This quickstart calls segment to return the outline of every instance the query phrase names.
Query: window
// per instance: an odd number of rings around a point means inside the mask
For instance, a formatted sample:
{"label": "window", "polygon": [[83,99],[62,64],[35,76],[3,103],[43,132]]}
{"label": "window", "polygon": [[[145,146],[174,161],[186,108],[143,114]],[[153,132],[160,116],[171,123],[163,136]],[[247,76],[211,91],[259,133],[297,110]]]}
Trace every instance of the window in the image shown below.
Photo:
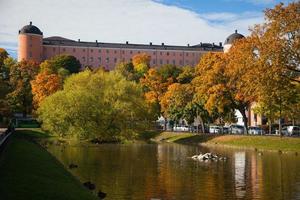
{"label": "window", "polygon": [[85,52],[85,49],[83,49],[83,52]]}
{"label": "window", "polygon": [[93,57],[90,57],[90,61],[93,62],[94,58],[93,60]]}
{"label": "window", "polygon": [[180,55],[181,56],[182,56],[181,52]]}
{"label": "window", "polygon": [[167,60],[166,63],[169,64],[169,60]]}
{"label": "window", "polygon": [[186,53],[186,56],[189,56],[189,53]]}
{"label": "window", "polygon": [[140,54],[140,51],[138,51],[138,54]]}
{"label": "window", "polygon": [[32,52],[30,50],[29,55],[31,59],[32,56]]}
{"label": "window", "polygon": [[99,62],[101,63],[101,57],[98,57]]}
{"label": "window", "polygon": [[122,54],[125,54],[125,52],[126,51],[122,50]]}
{"label": "window", "polygon": [[106,53],[109,53],[109,50],[106,50]]}
{"label": "window", "polygon": [[169,52],[167,52],[166,55],[169,56]]}
{"label": "window", "polygon": [[130,51],[130,54],[132,54],[132,51]]}
{"label": "window", "polygon": [[65,48],[62,49],[65,53],[66,49]]}
{"label": "window", "polygon": [[162,55],[162,52],[160,52],[160,55]]}
{"label": "window", "polygon": [[32,46],[31,42],[29,46],[32,47]]}
{"label": "window", "polygon": [[114,53],[117,54],[117,51],[115,49]]}
{"label": "window", "polygon": [[156,52],[153,52],[153,55],[156,55]]}
{"label": "window", "polygon": [[77,49],[73,48],[73,52],[76,52],[76,50]]}
{"label": "window", "polygon": [[101,53],[101,49],[100,50],[99,48],[98,53]]}
{"label": "window", "polygon": [[156,63],[156,61],[154,59],[153,62],[154,66]]}
{"label": "window", "polygon": [[90,52],[93,52],[93,49],[90,49]]}
{"label": "window", "polygon": [[163,60],[161,58],[160,60],[160,64],[163,64]]}
{"label": "window", "polygon": [[175,52],[173,52],[173,56],[175,56]]}
{"label": "window", "polygon": [[54,46],[53,48],[53,52],[55,52],[56,48]]}
{"label": "window", "polygon": [[114,62],[116,63],[117,62],[117,58],[114,58]]}
{"label": "window", "polygon": [[176,63],[176,61],[174,59],[173,62],[172,62],[174,66]]}
{"label": "window", "polygon": [[125,58],[122,58],[122,61],[125,62]]}
{"label": "window", "polygon": [[183,61],[181,59],[180,61],[180,65],[183,65]]}
{"label": "window", "polygon": [[82,58],[85,62],[85,57],[83,57]]}
{"label": "window", "polygon": [[109,58],[107,57],[106,59],[106,63],[109,63]]}

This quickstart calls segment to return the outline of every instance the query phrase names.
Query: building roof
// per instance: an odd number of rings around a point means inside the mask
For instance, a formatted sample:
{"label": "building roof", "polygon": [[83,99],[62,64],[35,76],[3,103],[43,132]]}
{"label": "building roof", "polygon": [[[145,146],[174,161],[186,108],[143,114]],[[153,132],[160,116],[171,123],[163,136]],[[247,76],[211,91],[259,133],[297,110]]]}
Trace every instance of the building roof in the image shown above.
{"label": "building roof", "polygon": [[29,25],[25,25],[20,31],[19,29],[19,34],[24,34],[29,33],[34,34],[43,35],[43,34],[38,27],[35,26],[31,24],[33,23],[31,21]]}
{"label": "building roof", "polygon": [[222,51],[223,47],[221,43],[217,45],[213,43],[202,43],[195,45],[191,46],[189,45],[185,46],[167,45],[166,46],[163,42],[161,45],[156,45],[151,43],[147,44],[132,44],[128,42],[124,43],[108,43],[98,42],[97,40],[94,42],[89,42],[79,41],[81,40],[76,41],[61,37],[57,36],[53,37],[44,38],[43,40],[43,44],[46,45],[70,46],[79,47],[93,47],[112,48],[139,49],[160,50],[173,50],[194,51],[201,51],[199,50],[206,51]]}
{"label": "building roof", "polygon": [[226,39],[224,44],[226,45],[227,44],[232,44],[236,41],[234,40],[245,38],[242,34],[238,33],[236,29],[235,31],[236,32],[232,34],[228,37],[226,38],[228,39]]}

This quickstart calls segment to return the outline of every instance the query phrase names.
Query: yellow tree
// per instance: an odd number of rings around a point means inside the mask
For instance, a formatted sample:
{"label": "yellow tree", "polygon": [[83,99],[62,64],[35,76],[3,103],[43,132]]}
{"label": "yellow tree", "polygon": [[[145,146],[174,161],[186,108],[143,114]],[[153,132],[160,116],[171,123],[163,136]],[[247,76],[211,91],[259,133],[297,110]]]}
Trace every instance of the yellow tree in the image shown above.
{"label": "yellow tree", "polygon": [[[252,65],[253,71],[249,70],[247,76],[248,80],[247,89],[256,96],[257,106],[256,111],[268,117],[270,126],[273,120],[287,116],[293,119],[294,118],[291,114],[294,109],[297,108],[297,85],[299,85],[300,63],[300,22],[300,1],[285,5],[281,3],[276,6],[272,9],[266,9],[265,14],[266,22],[262,24],[257,25],[253,28],[251,37],[255,50],[256,56],[252,63],[248,61],[248,66]],[[279,132],[281,132],[281,120],[279,120]],[[245,56],[241,55],[240,60],[245,59]],[[250,50],[246,53],[251,54],[252,53]]]}
{"label": "yellow tree", "polygon": [[42,72],[37,75],[35,79],[31,81],[31,84],[33,96],[33,104],[35,108],[38,108],[41,102],[48,96],[56,92],[57,91],[62,89],[63,81],[63,80],[59,75],[55,74],[50,74],[46,72]]}
{"label": "yellow tree", "polygon": [[142,75],[146,72],[147,72],[150,66],[151,55],[150,57],[148,54],[144,53],[141,54],[138,54],[134,55],[132,59],[132,63],[134,67],[134,69],[138,74]]}

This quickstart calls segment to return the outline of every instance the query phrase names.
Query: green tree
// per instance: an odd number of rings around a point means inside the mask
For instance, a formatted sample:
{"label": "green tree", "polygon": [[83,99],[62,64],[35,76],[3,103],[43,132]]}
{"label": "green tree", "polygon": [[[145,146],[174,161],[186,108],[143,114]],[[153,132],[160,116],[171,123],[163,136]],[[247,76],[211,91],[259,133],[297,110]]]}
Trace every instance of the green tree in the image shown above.
{"label": "green tree", "polygon": [[10,69],[9,78],[10,92],[11,93],[7,94],[7,99],[12,111],[17,112],[22,112],[24,117],[26,117],[27,113],[30,113],[32,109],[32,96],[30,80],[31,82],[37,74],[39,70],[39,66],[37,63],[30,61],[25,61],[25,60],[15,64],[11,65],[9,71]]}
{"label": "green tree", "polygon": [[79,61],[74,56],[68,55],[58,55],[48,60],[46,60],[42,63],[41,64],[41,71],[48,71],[46,72],[51,74],[54,73],[58,74],[57,73],[63,69],[68,70],[69,73],[78,73],[80,69],[81,65]]}
{"label": "green tree", "polygon": [[97,139],[101,141],[118,141],[126,139],[131,139],[141,131],[148,128],[149,120],[148,109],[142,94],[142,90],[140,86],[132,81],[128,81],[118,73],[112,72],[105,72],[101,71],[93,72],[87,70],[71,76],[65,82],[64,89],[53,94],[46,98],[41,104],[37,112],[42,123],[43,128],[53,134],[56,134],[62,137],[74,137],[82,139]]}

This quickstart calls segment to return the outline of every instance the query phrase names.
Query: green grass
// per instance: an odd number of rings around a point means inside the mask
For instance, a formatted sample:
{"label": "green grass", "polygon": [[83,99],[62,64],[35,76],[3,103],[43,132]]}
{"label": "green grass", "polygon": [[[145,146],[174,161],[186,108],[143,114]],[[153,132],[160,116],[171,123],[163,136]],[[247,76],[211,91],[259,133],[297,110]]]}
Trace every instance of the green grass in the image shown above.
{"label": "green grass", "polygon": [[242,148],[255,148],[261,150],[299,151],[300,153],[300,138],[283,137],[273,136],[258,136],[236,135],[209,135],[185,133],[169,132],[163,132],[151,139],[156,142],[171,142],[185,144],[205,144],[217,146],[237,147]]}
{"label": "green grass", "polygon": [[281,137],[275,136],[239,136],[225,135],[227,136],[223,136],[217,137],[207,142],[209,143],[207,144],[226,145],[237,147],[252,148],[253,148],[265,150],[271,150],[292,151],[300,151],[300,138]]}
{"label": "green grass", "polygon": [[68,172],[57,160],[38,144],[34,142],[33,138],[39,138],[48,137],[48,135],[39,130],[35,131],[31,130],[24,130],[18,131],[11,137],[9,142],[1,153],[0,158],[0,199],[11,200],[54,200],[67,200],[98,199],[93,194],[83,187],[81,183]]}

